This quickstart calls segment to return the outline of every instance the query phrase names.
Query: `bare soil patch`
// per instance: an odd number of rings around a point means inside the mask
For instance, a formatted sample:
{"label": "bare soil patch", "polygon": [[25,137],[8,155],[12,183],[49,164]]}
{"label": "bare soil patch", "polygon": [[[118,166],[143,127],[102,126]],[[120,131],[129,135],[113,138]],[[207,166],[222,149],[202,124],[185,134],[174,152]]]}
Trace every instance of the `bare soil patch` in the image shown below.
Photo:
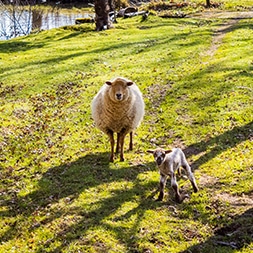
{"label": "bare soil patch", "polygon": [[223,23],[219,28],[220,29],[215,30],[214,33],[212,43],[210,48],[209,49],[206,53],[207,56],[208,54],[211,58],[213,56],[215,52],[221,44],[222,42],[222,40],[226,33],[230,31],[234,25],[238,23],[239,19],[229,19],[229,20]]}
{"label": "bare soil patch", "polygon": [[213,11],[209,10],[211,11],[206,11],[199,13],[194,14],[189,17],[205,18],[209,18],[207,19],[214,18],[231,19],[240,19],[253,18],[253,11],[245,11],[237,12],[239,11],[234,12],[228,11],[217,11],[215,10]]}
{"label": "bare soil patch", "polygon": [[233,206],[245,206],[253,208],[253,194],[240,196],[235,196],[225,192],[221,194],[218,194],[216,197],[223,201],[227,202]]}
{"label": "bare soil patch", "polygon": [[206,55],[212,57],[217,49],[221,45],[223,37],[232,29],[234,25],[235,25],[242,19],[249,19],[253,18],[253,11],[242,12],[238,12],[218,11],[207,11],[199,13],[189,16],[192,18],[197,17],[195,18],[212,19],[212,18],[219,19],[224,19],[224,21],[217,30],[214,31],[213,38],[211,46],[207,52],[206,51]]}

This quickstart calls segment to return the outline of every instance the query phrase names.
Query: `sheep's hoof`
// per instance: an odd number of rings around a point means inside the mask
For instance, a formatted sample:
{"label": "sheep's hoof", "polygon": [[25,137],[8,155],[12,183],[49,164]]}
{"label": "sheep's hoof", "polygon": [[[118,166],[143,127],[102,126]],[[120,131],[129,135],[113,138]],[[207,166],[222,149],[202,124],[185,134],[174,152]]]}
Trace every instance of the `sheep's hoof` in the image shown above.
{"label": "sheep's hoof", "polygon": [[163,195],[164,197],[163,193],[160,193],[157,199],[155,200],[158,201],[162,201],[163,199]]}
{"label": "sheep's hoof", "polygon": [[124,157],[120,157],[120,161],[123,162],[124,161]]}
{"label": "sheep's hoof", "polygon": [[198,193],[198,189],[199,190],[197,186],[195,186],[194,189],[195,194],[197,191]]}

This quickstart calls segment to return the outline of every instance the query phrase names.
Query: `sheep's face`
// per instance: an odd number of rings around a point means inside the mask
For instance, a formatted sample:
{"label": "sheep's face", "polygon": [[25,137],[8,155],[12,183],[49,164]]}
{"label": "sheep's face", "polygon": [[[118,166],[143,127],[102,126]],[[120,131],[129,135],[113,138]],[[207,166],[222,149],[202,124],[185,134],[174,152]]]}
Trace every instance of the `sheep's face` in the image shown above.
{"label": "sheep's face", "polygon": [[111,99],[112,100],[116,102],[120,102],[128,99],[129,95],[129,86],[130,86],[134,83],[131,81],[129,81],[125,79],[121,78],[118,78],[113,81],[107,81],[106,83],[109,87],[110,85],[109,91],[109,95]]}
{"label": "sheep's face", "polygon": [[171,152],[171,150],[165,150],[161,148],[158,148],[154,150],[149,150],[146,152],[151,153],[152,153],[154,157],[156,164],[159,166],[164,162],[166,155],[167,154]]}

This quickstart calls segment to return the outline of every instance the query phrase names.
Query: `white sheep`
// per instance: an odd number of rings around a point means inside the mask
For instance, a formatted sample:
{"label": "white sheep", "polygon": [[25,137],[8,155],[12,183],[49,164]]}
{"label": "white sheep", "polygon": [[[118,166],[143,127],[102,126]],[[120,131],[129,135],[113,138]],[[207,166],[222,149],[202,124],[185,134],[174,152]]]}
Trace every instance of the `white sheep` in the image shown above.
{"label": "white sheep", "polygon": [[161,148],[158,148],[154,150],[149,150],[146,152],[152,153],[154,157],[156,163],[159,169],[160,175],[160,191],[158,199],[160,201],[163,199],[164,195],[164,189],[166,184],[167,178],[169,175],[171,178],[171,185],[174,191],[175,191],[176,199],[177,202],[182,202],[184,198],[188,196],[188,195],[181,196],[179,192],[179,188],[176,179],[175,171],[176,173],[177,169],[181,175],[180,168],[181,166],[185,170],[194,190],[194,192],[198,192],[198,188],[194,176],[183,152],[180,148],[175,148],[171,150],[165,150]]}
{"label": "white sheep", "polygon": [[133,144],[132,140],[133,136],[133,130],[136,129],[142,120],[144,115],[144,103],[141,92],[135,83],[122,77],[118,77],[111,81],[108,81],[102,86],[100,90],[94,98],[91,106],[92,112],[92,116],[94,120],[97,127],[109,136],[111,147],[110,161],[113,162],[114,158],[114,133],[117,133],[117,140],[116,153],[120,152],[120,161],[124,161],[124,140],[126,135],[130,132],[130,138],[129,149],[132,150],[133,148]]}

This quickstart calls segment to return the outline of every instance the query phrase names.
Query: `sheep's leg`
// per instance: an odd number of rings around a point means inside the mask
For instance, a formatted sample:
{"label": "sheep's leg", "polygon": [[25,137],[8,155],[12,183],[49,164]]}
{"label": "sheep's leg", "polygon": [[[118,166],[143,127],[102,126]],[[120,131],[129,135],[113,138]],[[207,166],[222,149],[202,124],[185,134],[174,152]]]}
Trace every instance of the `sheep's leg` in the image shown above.
{"label": "sheep's leg", "polygon": [[119,134],[119,138],[120,154],[120,161],[124,161],[124,141],[126,134],[126,130],[123,128],[121,132]]}
{"label": "sheep's leg", "polygon": [[191,183],[195,193],[198,191],[198,187],[196,183],[195,178],[191,170],[191,167],[187,164],[189,163],[185,163],[182,167],[184,168],[187,173],[187,177],[188,177]]}
{"label": "sheep's leg", "polygon": [[131,130],[130,135],[130,139],[129,146],[129,150],[131,150],[132,152],[133,148],[133,133]]}
{"label": "sheep's leg", "polygon": [[171,173],[171,185],[173,189],[175,192],[175,194],[176,200],[179,204],[182,200],[181,196],[179,192],[179,188],[177,183],[175,174],[173,173]]}
{"label": "sheep's leg", "polygon": [[164,190],[166,185],[167,177],[167,176],[161,174],[160,177],[160,191],[157,201],[162,201],[164,196]]}
{"label": "sheep's leg", "polygon": [[117,133],[117,142],[116,149],[116,153],[119,153],[119,151],[121,147],[120,146],[120,141],[119,143],[120,137],[120,133]]}
{"label": "sheep's leg", "polygon": [[113,131],[109,130],[108,129],[107,134],[109,137],[111,145],[111,152],[109,160],[111,162],[115,161],[114,160],[114,143],[115,145],[114,140],[114,138]]}
{"label": "sheep's leg", "polygon": [[125,134],[121,134],[120,139],[120,161],[124,161],[124,142]]}

